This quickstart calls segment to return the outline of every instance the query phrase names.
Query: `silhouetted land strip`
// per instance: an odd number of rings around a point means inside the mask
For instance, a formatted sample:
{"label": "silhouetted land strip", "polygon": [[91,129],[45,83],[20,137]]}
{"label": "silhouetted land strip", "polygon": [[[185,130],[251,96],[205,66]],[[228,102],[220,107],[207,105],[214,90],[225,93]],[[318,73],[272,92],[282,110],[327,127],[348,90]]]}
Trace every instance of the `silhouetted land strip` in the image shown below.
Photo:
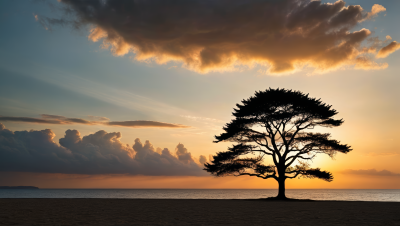
{"label": "silhouetted land strip", "polygon": [[0,199],[0,225],[308,225],[400,225],[400,202],[358,202],[336,201],[319,201],[303,200],[297,201],[251,200],[204,200],[162,199]]}
{"label": "silhouetted land strip", "polygon": [[0,186],[0,189],[39,189],[38,187],[32,186]]}

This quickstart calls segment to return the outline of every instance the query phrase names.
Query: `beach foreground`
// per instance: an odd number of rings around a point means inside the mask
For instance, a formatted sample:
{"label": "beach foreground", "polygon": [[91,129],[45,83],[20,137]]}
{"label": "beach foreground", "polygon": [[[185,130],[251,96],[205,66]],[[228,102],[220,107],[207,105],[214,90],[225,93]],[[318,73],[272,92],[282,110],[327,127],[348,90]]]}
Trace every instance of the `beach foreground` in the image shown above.
{"label": "beach foreground", "polygon": [[287,202],[281,201],[253,200],[220,200],[146,199],[0,199],[0,225],[387,225],[400,225],[400,202],[361,202],[339,201],[291,201]]}

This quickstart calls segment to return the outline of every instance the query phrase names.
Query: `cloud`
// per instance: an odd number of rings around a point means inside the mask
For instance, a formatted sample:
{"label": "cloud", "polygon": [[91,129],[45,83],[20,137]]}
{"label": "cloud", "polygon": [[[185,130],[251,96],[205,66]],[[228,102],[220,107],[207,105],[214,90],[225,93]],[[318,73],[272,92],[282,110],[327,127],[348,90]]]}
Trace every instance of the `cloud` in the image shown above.
{"label": "cloud", "polygon": [[356,61],[354,68],[357,69],[384,69],[388,67],[388,64],[386,63],[379,64],[375,62],[370,60],[369,58],[362,56],[358,57],[357,56],[355,63]]}
{"label": "cloud", "polygon": [[75,124],[96,125],[119,126],[125,127],[140,128],[189,128],[189,126],[178,124],[166,123],[162,122],[141,120],[129,121],[108,121],[109,119],[105,117],[94,116],[88,117],[92,119],[96,119],[99,121],[89,121],[84,119],[78,118],[68,118],[63,116],[55,115],[41,114],[42,118],[22,117],[0,116],[0,121],[26,122],[30,123],[49,124]]}
{"label": "cloud", "polygon": [[24,117],[14,117],[0,116],[0,121],[9,121],[22,122],[35,123],[52,124],[63,124],[62,121],[58,120],[42,119],[38,118]]}
{"label": "cloud", "polygon": [[[78,0],[61,0],[69,17],[64,23],[68,22],[75,27],[90,27],[89,40],[95,42],[102,41],[102,48],[109,48],[114,56],[122,56],[131,52],[135,54],[135,59],[144,62],[152,61],[162,64],[172,61],[181,62],[183,67],[202,73],[213,71],[228,71],[252,67],[257,64],[266,67],[269,74],[289,73],[305,67],[310,67],[319,73],[349,65],[359,69],[385,69],[387,65],[374,62],[374,56],[363,52],[364,42],[372,33],[368,29],[354,30],[355,26],[376,16],[387,9],[376,3],[368,13],[359,5],[347,5],[341,0],[331,3],[312,0],[271,0],[267,1],[253,0],[234,0],[230,1],[218,0],[209,1],[199,0],[184,1],[180,0],[169,1],[159,0],[138,1],[124,0],[115,1],[105,0],[82,1]],[[64,24],[56,20],[54,24]],[[46,23],[52,24],[49,18]]]}
{"label": "cloud", "polygon": [[42,27],[46,30],[49,30],[48,24],[42,17],[38,18],[40,17],[36,14],[33,14],[33,15],[35,19],[35,21],[39,22]]}
{"label": "cloud", "polygon": [[191,153],[187,151],[187,150],[184,146],[184,145],[179,143],[176,148],[176,154],[180,162],[187,163],[194,162],[194,160],[192,158]]}
{"label": "cloud", "polygon": [[206,156],[202,155],[200,155],[199,160],[200,164],[203,165],[207,162],[207,160]]}
{"label": "cloud", "polygon": [[47,30],[51,31],[52,29],[52,25],[63,26],[71,25],[76,23],[72,21],[68,21],[63,19],[51,18],[43,16],[40,16],[36,14],[33,14],[34,17],[36,21],[40,23],[41,26]]}
{"label": "cloud", "polygon": [[348,169],[349,170],[342,171],[342,173],[347,174],[359,175],[372,176],[389,176],[400,177],[400,175],[399,173],[395,173],[387,170],[378,171],[375,169],[361,170],[363,169],[358,170],[354,170]]}
{"label": "cloud", "polygon": [[42,118],[46,119],[55,120],[59,121],[61,124],[75,124],[73,123],[85,124],[89,125],[95,123],[90,121],[78,118],[68,118],[63,116],[55,115],[41,114]]}
{"label": "cloud", "polygon": [[381,5],[377,4],[375,4],[372,6],[371,13],[370,11],[367,15],[367,19],[370,19],[376,16],[378,13],[386,11],[386,8]]}
{"label": "cloud", "polygon": [[188,126],[177,124],[166,123],[153,121],[138,120],[134,121],[116,121],[103,123],[106,125],[113,126],[133,127],[149,127],[168,128],[186,128],[190,127]]}
{"label": "cloud", "polygon": [[400,43],[399,43],[395,41],[392,42],[388,45],[379,50],[378,54],[375,56],[378,58],[384,58],[386,57],[397,50],[400,49]]}
{"label": "cloud", "polygon": [[88,115],[88,118],[93,121],[109,121],[110,119],[106,117],[96,116]]}
{"label": "cloud", "polygon": [[178,176],[186,175],[197,176],[202,176],[206,175],[199,165],[196,164],[191,157],[191,153],[187,151],[182,144],[178,144],[176,148],[179,150],[179,155],[175,156],[166,148],[159,152],[155,151],[153,146],[148,140],[144,144],[137,138],[133,146],[121,143],[121,132],[116,132],[108,133],[104,130],[82,137],[77,130],[67,130],[64,137],[59,140],[59,145],[53,141],[55,134],[49,129],[38,131],[17,131],[13,132],[7,129],[0,122],[0,171],[7,172],[26,172],[49,173],[76,174],[117,174],[165,176],[175,175]]}

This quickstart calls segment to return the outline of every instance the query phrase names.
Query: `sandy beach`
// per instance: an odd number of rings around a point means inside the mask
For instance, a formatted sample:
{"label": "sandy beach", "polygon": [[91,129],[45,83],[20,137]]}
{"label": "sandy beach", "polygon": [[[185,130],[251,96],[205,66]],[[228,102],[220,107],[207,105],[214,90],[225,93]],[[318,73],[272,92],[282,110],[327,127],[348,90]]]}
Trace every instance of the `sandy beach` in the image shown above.
{"label": "sandy beach", "polygon": [[129,199],[0,199],[0,225],[387,225],[400,225],[400,202],[361,202],[339,201],[293,201],[289,202],[258,200],[205,200]]}

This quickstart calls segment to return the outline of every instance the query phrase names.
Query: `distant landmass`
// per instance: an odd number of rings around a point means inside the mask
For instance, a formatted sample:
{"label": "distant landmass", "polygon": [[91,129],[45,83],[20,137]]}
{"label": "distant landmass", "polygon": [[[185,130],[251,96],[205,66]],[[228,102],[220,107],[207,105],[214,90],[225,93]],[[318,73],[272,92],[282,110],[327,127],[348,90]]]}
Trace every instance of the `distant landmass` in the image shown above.
{"label": "distant landmass", "polygon": [[0,186],[0,189],[39,189],[38,187],[32,186]]}

